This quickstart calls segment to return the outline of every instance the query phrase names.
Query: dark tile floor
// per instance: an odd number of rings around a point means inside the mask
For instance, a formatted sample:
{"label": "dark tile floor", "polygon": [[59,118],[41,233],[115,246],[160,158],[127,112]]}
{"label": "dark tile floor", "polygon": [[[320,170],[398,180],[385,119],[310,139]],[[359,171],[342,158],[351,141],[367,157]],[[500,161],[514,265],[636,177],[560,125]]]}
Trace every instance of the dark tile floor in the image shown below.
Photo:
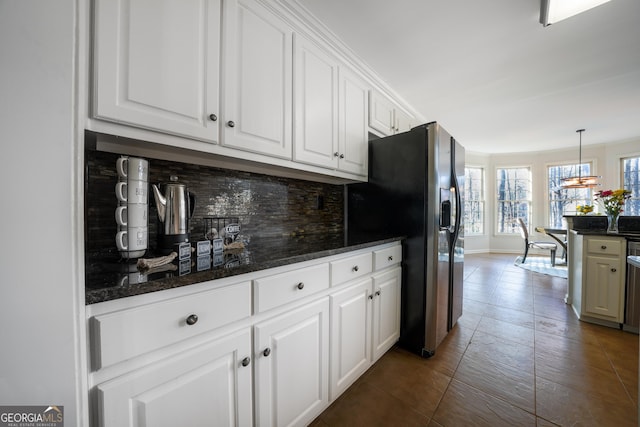
{"label": "dark tile floor", "polygon": [[475,254],[465,257],[464,313],[458,324],[437,350],[433,359],[423,359],[396,347],[389,351],[335,402],[312,423],[313,427],[334,426],[632,426],[638,425],[638,335],[578,321],[569,306],[563,303],[567,282],[563,279],[526,271],[513,265],[515,255]]}

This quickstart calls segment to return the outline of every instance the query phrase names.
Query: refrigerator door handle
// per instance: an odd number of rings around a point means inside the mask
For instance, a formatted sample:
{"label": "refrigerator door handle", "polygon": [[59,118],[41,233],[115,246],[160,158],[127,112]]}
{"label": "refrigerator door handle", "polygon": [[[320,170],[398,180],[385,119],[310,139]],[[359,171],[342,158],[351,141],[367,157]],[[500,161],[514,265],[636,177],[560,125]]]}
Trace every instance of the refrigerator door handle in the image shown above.
{"label": "refrigerator door handle", "polygon": [[458,179],[456,173],[453,173],[452,176],[453,186],[452,190],[455,194],[455,210],[453,224],[454,229],[452,239],[452,244],[455,244],[459,236],[460,230],[460,226],[462,210],[462,203]]}

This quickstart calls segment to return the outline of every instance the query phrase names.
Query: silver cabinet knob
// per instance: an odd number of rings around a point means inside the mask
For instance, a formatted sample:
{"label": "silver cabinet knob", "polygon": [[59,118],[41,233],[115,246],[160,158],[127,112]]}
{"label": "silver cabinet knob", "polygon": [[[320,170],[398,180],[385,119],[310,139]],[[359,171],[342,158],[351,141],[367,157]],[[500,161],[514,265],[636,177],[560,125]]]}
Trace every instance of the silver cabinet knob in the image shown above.
{"label": "silver cabinet knob", "polygon": [[618,270],[615,268],[611,268],[611,272],[615,272]]}
{"label": "silver cabinet knob", "polygon": [[298,283],[296,287],[298,288],[296,289],[302,290],[304,288],[304,284],[305,283],[301,282],[299,283]]}
{"label": "silver cabinet knob", "polygon": [[607,248],[607,246],[606,245],[602,245],[601,248],[602,250],[606,250]]}
{"label": "silver cabinet knob", "polygon": [[210,114],[209,117],[210,120],[213,121],[217,121],[217,116],[214,114]]}
{"label": "silver cabinet knob", "polygon": [[195,314],[190,314],[186,319],[186,324],[189,325],[194,325],[196,324],[198,320],[198,316]]}
{"label": "silver cabinet knob", "polygon": [[266,348],[262,353],[264,357],[268,357],[271,353],[271,349],[270,348]]}
{"label": "silver cabinet knob", "polygon": [[251,359],[248,357],[246,357],[242,360],[241,365],[244,367],[248,366],[250,363]]}
{"label": "silver cabinet knob", "polygon": [[357,265],[352,268],[352,269],[354,272],[358,272],[359,269]]}
{"label": "silver cabinet knob", "polygon": [[393,256],[389,256],[388,259],[388,261],[393,261]]}
{"label": "silver cabinet knob", "polygon": [[334,152],[333,156],[334,154],[334,157],[339,157],[340,154],[338,152]]}
{"label": "silver cabinet knob", "polygon": [[344,157],[344,154],[340,154],[339,157],[340,159],[344,159],[345,155]]}
{"label": "silver cabinet knob", "polygon": [[227,124],[227,126],[232,128],[235,127],[235,122],[233,121],[228,121]]}

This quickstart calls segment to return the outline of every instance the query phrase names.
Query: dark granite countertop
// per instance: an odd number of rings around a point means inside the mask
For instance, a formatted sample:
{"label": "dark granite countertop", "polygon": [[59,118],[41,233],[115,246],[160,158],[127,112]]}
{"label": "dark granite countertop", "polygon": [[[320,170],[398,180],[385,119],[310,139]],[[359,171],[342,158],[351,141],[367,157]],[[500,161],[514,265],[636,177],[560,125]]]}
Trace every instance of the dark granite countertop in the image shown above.
{"label": "dark granite countertop", "polygon": [[589,229],[585,230],[579,229],[573,229],[577,234],[586,235],[611,236],[609,237],[620,237],[630,239],[640,239],[640,231],[629,231],[609,232],[605,230],[597,230]]}
{"label": "dark granite countertop", "polygon": [[296,237],[284,237],[254,238],[246,242],[244,250],[234,252],[230,251],[215,257],[198,257],[192,256],[190,260],[174,262],[145,275],[138,271],[135,263],[121,260],[114,254],[107,254],[103,256],[89,255],[86,264],[85,301],[86,305],[137,295],[154,292],[276,267],[301,262],[401,240],[403,237],[372,236],[367,238],[346,238],[342,233],[334,235],[316,235]]}

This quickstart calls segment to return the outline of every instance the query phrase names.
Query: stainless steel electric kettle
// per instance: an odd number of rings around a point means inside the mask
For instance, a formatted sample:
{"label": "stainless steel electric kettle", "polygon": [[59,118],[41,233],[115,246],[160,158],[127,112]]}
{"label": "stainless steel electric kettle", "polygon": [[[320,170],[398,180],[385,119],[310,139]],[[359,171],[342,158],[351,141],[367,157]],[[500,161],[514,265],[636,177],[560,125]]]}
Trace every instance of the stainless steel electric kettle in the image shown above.
{"label": "stainless steel electric kettle", "polygon": [[160,188],[154,184],[151,186],[153,190],[159,220],[158,229],[158,241],[157,250],[162,253],[169,253],[177,250],[177,246],[181,243],[189,242],[189,220],[193,213],[195,206],[195,195],[188,190],[186,185],[178,182],[178,176],[170,176],[170,182],[160,184]]}

